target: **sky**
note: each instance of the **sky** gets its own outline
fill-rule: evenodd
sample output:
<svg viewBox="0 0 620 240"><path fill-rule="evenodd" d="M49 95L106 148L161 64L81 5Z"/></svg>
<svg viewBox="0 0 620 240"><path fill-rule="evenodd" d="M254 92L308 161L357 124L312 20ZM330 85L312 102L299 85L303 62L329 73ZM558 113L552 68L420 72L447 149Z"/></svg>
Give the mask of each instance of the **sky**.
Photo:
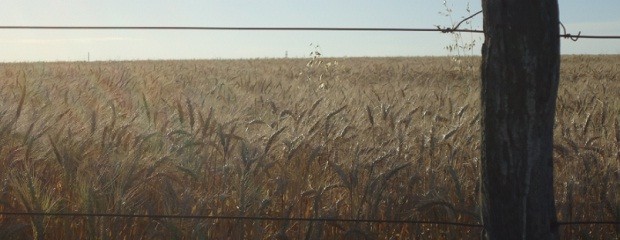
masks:
<svg viewBox="0 0 620 240"><path fill-rule="evenodd" d="M355 32L243 31L81 30L10 30L0 29L0 62L31 61L137 60L156 59L223 59L256 58L309 57L309 53L315 50L328 57L380 56L436 56L458 54L445 49L451 44L476 43L476 48L459 54L464 55L480 54L481 34L463 34L459 41L453 35L434 32ZM2 0L0 11L0 25L72 26L176 26L217 27L378 27L401 28L434 28L438 26L449 27L470 14L466 11L476 12L481 9L481 1L447 0L445 6L443 0L391 0L386 1L366 0L273 0L251 1L227 0L189 1L137 0L131 1L109 0L105 1L77 0ZM560 18L570 33L620 35L620 0L559 0ZM562 54L620 54L620 40L595 40L581 39L576 42L561 40ZM481 29L482 16L478 15L469 25L463 27Z"/></svg>

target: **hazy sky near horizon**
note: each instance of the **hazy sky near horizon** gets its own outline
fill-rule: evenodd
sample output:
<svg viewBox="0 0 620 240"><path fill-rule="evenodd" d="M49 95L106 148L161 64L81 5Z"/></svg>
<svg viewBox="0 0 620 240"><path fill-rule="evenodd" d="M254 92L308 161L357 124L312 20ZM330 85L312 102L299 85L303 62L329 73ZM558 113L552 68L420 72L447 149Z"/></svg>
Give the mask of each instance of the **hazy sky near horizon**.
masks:
<svg viewBox="0 0 620 240"><path fill-rule="evenodd" d="M92 60L179 59L284 57L287 51L289 57L307 57L314 48L310 44L319 45L321 54L330 57L357 56L422 56L451 54L444 48L455 41L451 34L416 32L371 32L227 31L98 30L0 30L0 61L63 61L86 60L87 56ZM129 26L190 26L261 27L362 27L433 28L437 26L450 26L469 14L465 11L469 2L471 12L481 10L480 1L448 0L447 4L453 11L448 17L439 12L447 12L442 0L397 0L389 1L313 0L309 1L287 0L241 1L237 0L185 1L139 0L135 1L47 0L4 0L0 9L0 25ZM561 19L570 33L620 35L620 0L559 0ZM562 40L562 54L620 54L620 40L594 40L582 39L576 42ZM464 42L477 41L473 54L479 54L482 34L463 34ZM481 14L468 27L482 29Z"/></svg>

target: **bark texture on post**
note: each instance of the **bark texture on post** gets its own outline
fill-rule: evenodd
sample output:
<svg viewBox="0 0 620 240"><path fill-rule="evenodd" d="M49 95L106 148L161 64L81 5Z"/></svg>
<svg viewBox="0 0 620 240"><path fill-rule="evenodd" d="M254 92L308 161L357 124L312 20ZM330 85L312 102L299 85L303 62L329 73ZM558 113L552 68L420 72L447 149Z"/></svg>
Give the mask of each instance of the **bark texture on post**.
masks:
<svg viewBox="0 0 620 240"><path fill-rule="evenodd" d="M482 97L483 123L482 158L482 213L488 239L558 239L558 233L553 192L553 165L552 158L554 117L559 77L560 56L559 21L559 13L557 0L482 0L484 20L485 40L482 51Z"/></svg>

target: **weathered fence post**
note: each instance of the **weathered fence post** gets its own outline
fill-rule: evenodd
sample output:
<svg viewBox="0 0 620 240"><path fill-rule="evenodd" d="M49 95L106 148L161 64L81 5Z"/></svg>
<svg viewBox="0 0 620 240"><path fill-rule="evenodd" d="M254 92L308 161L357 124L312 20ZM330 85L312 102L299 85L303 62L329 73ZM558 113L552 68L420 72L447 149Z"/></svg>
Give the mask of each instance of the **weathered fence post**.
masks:
<svg viewBox="0 0 620 240"><path fill-rule="evenodd" d="M559 78L560 55L559 30L559 13L557 0L524 1L520 0L482 0L484 20L485 42L482 48L482 64L481 68L482 82L483 133L482 146L482 213L486 231L486 237L490 239L558 239L558 233L553 192L553 131L555 108Z"/></svg>

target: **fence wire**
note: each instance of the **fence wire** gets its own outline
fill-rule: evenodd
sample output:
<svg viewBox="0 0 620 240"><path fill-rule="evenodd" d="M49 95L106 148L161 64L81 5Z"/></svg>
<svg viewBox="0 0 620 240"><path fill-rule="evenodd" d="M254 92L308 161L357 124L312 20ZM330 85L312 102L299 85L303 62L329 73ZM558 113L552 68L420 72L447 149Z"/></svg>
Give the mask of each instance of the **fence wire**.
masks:
<svg viewBox="0 0 620 240"><path fill-rule="evenodd" d="M159 219L163 218L170 219L208 219L231 220L267 221L286 221L309 222L342 222L365 223L407 224L421 224L444 225L479 228L484 226L477 223L467 223L440 221L399 220L371 219L353 219L331 218L318 218L272 217L265 216L261 217L257 216L227 216L205 215L170 215L148 214L123 214L101 213L57 213L35 212L0 212L0 216L4 215L9 216L33 216L56 217L108 217L131 218L142 218Z"/></svg>
<svg viewBox="0 0 620 240"><path fill-rule="evenodd" d="M203 27L181 26L36 26L26 25L0 26L0 29L9 30L71 30L194 30L227 31L349 31L366 32L370 31L377 32L429 32L452 33L484 33L484 30L474 29L458 29L459 24L454 27L418 28L378 28L334 27ZM566 33L565 28L563 34L558 35L561 38L570 39L574 41L581 39L620 39L620 35L582 35L581 32L574 34Z"/></svg>
<svg viewBox="0 0 620 240"><path fill-rule="evenodd" d="M172 219L183 219L216 220L236 220L259 221L285 221L308 222L341 222L364 223L406 224L411 224L444 225L474 228L484 228L484 225L479 223L472 223L441 221L400 220L372 219L354 219L332 218L319 218L271 217L265 216L261 217L257 216L228 216L206 215L171 215L149 214L124 214L102 213L58 213L36 212L0 212L0 216L24 216L55 217L59 218L64 217L112 217L127 218ZM620 222L612 221L573 221L567 222L559 221L554 224L559 226L574 225L620 225Z"/></svg>
<svg viewBox="0 0 620 240"><path fill-rule="evenodd" d="M471 33L484 33L484 30L474 29L459 29L462 23L465 23L484 11L480 10L463 19L452 27L446 27L436 26L436 28L378 28L334 27L219 27L163 26L46 26L24 25L8 25L0 26L0 29L15 29L48 30L214 30L237 31L370 31L393 32L427 32L458 33L462 32ZM598 39L620 39L620 35L582 35L580 30L577 35L567 33L566 28L562 22L558 22L563 31L558 37L576 41L581 38Z"/></svg>

